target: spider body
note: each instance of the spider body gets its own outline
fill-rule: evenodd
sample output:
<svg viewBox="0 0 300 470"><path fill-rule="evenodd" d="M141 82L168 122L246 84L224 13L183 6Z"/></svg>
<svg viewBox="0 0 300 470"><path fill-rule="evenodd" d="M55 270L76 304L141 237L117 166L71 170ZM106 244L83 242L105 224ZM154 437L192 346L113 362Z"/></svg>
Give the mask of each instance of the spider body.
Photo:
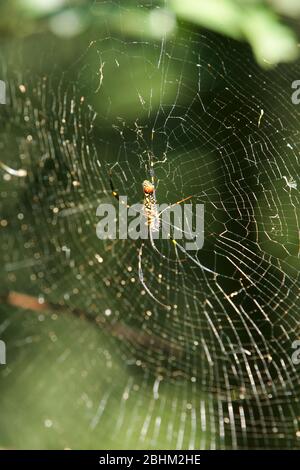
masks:
<svg viewBox="0 0 300 470"><path fill-rule="evenodd" d="M183 260L172 260L162 253L156 246L154 241L157 237L157 232L159 232L160 224L160 218L162 213L176 205L180 204L194 197L191 195L165 207L165 208L159 211L156 199L154 180L155 180L152 160L150 166L151 181L145 179L142 184L144 196L143 201L143 209L146 220L146 224L149 228L149 237L152 248L165 260L177 262L181 262ZM142 261L144 242L142 242L138 252L138 270L139 278L144 288L151 297L159 304L168 310L170 310L171 306L161 302L149 288L144 278L142 265ZM190 258L193 259L187 251L170 236L170 240L174 243L177 257L177 247ZM114 188L111 176L111 169L109 173L110 179L110 185L113 196L119 201L119 194ZM201 265L202 268L207 270L210 272L214 272L206 268ZM128 204L127 208L131 208Z"/></svg>
<svg viewBox="0 0 300 470"><path fill-rule="evenodd" d="M147 224L151 231L159 231L159 216L156 201L154 184L148 180L144 180L142 186L143 186L144 198L143 204L144 208L144 212L147 219Z"/></svg>

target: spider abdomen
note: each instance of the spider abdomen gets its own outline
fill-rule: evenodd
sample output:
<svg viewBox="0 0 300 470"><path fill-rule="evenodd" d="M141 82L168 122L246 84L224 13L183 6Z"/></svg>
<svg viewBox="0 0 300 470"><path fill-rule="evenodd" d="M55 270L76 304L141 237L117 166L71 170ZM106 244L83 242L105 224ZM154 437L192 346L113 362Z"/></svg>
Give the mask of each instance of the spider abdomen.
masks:
<svg viewBox="0 0 300 470"><path fill-rule="evenodd" d="M154 185L150 181L146 180L143 182L144 200L144 212L147 220L147 224L151 231L158 231L160 224L159 220L159 216L157 208Z"/></svg>

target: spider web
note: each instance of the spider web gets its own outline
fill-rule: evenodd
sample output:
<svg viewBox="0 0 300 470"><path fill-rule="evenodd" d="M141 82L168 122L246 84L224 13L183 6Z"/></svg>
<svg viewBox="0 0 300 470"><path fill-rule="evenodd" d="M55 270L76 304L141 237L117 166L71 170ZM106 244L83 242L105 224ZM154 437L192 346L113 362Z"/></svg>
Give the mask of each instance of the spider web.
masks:
<svg viewBox="0 0 300 470"><path fill-rule="evenodd" d="M299 372L292 360L292 342L299 337L299 173L298 151L299 135L298 109L291 101L291 84L299 72L299 65L277 67L276 71L265 72L256 66L247 48L215 35L189 30L186 25L177 25L175 31L153 39L143 27L139 38L131 37L122 22L133 11L112 1L101 5L113 9L119 28L103 17L103 37L91 32L77 58L70 61L63 76L54 62L54 71L42 57L36 71L23 64L21 73L14 73L10 56L5 58L8 105L1 109L1 135L2 161L11 168L27 170L26 178L12 176L5 170L1 195L4 218L9 222L3 237L4 286L38 296L41 304L50 302L61 316L81 317L84 323L71 328L72 336L81 344L84 361L97 367L96 350L106 358L96 380L103 381L101 392L94 391L95 384L87 386L86 394L95 398L90 411L90 429L94 432L106 426L105 411L115 409L108 428L115 447L228 448L299 447ZM153 157L158 203L171 203L193 194L193 203L205 203L205 240L203 249L187 257L179 251L178 258L170 241L157 241L166 258L159 256L149 243L145 243L142 260L145 283L160 301L172 307L168 312L146 292L138 277L139 240L99 240L96 236L96 208L100 202L115 202L110 191L108 171L112 167L114 183L119 194L128 196L129 204L142 200L142 181L149 177L149 154ZM169 12L157 8L156 1L138 5L141 12L154 20L175 21ZM83 332L87 323L97 332L90 351ZM61 338L52 349L54 355L67 349ZM26 323L20 315L14 320L8 317L7 326ZM119 377L111 363L118 363L123 375ZM36 332L38 320L33 318L31 328ZM89 430L82 445L89 447ZM15 355L21 347L16 342Z"/></svg>

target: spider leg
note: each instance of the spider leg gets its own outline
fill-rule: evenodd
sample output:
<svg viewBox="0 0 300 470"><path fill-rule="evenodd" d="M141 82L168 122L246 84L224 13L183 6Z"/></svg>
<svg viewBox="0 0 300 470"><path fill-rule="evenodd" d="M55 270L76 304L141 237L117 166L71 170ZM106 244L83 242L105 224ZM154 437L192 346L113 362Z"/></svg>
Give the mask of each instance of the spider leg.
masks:
<svg viewBox="0 0 300 470"><path fill-rule="evenodd" d="M112 179L112 172L110 168L109 173L109 179L111 191L113 196L118 200L119 200L119 195L117 191L115 190Z"/></svg>
<svg viewBox="0 0 300 470"><path fill-rule="evenodd" d="M168 206L164 209L158 213L158 217L159 216L164 212L172 207L173 207L182 203L192 198L194 196L192 195L189 196L178 201Z"/></svg>
<svg viewBox="0 0 300 470"><path fill-rule="evenodd" d="M153 248L156 252L160 254L160 256L169 261L173 262L177 262L177 261L170 258L165 255L159 251L154 242L154 241L151 228L149 226L150 240L151 244ZM176 202L168 206L164 209L158 213L156 217L158 217L164 212L174 206L182 203L187 200L191 199L193 196L191 195ZM175 229L176 228L183 233L184 233L184 231L178 227L175 226ZM164 221L164 223L165 223L170 226L172 225ZM171 236L170 235L170 239L174 241ZM180 260L178 261L182 261L184 260Z"/></svg>
<svg viewBox="0 0 300 470"><path fill-rule="evenodd" d="M120 201L119 193L116 191L113 183L112 176L112 171L113 170L109 169L109 179L111 191L113 196L120 202L128 208L130 208L130 205L124 203L124 201Z"/></svg>
<svg viewBox="0 0 300 470"><path fill-rule="evenodd" d="M153 232L149 226L149 233L151 245L152 247L162 258L167 259L169 258L167 257L162 253L159 250L156 246L154 242L153 236Z"/></svg>
<svg viewBox="0 0 300 470"><path fill-rule="evenodd" d="M162 253L157 247L154 242L153 235L152 236L152 231L153 230L149 229L150 236L150 240L152 248L164 259L170 262L176 263L178 262L185 261L179 259L177 260L170 258ZM173 240L171 236L170 235L170 240ZM169 225L171 225L170 223Z"/></svg>
<svg viewBox="0 0 300 470"><path fill-rule="evenodd" d="M142 258L143 248L144 244L142 243L140 248L139 251L139 256L138 269L139 279L145 290L150 296L150 297L163 307L167 309L167 310L171 310L171 306L163 303L153 294L146 284L144 278L142 266Z"/></svg>
<svg viewBox="0 0 300 470"><path fill-rule="evenodd" d="M216 276L220 274L208 268L198 261L197 259L190 255L188 251L180 244L174 239L171 236L171 239L175 246L177 247L189 258L204 271L208 272L215 275Z"/></svg>
<svg viewBox="0 0 300 470"><path fill-rule="evenodd" d="M177 263L181 264L187 260L185 256L185 258L179 258L177 247L178 245L177 241L169 234L169 236L168 240L169 240L173 243L176 256L176 259L171 258L163 254L156 246L154 242L153 237L150 236L151 245L154 250L164 259L172 263ZM186 251L182 246L182 252L186 252ZM178 230L180 230L184 233L183 229L178 228ZM167 225L171 226L171 223ZM176 226L172 226L175 227L176 229Z"/></svg>

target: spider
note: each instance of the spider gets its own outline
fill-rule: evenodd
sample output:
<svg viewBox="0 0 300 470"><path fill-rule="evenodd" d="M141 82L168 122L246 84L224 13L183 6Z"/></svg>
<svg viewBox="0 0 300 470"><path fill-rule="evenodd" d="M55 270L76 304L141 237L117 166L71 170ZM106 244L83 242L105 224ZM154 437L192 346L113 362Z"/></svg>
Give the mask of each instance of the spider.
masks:
<svg viewBox="0 0 300 470"><path fill-rule="evenodd" d="M145 180L142 182L143 196L143 210L148 228L150 241L152 248L164 259L173 262L181 262L182 260L178 259L174 260L169 258L158 249L154 241L154 234L159 231L161 221L160 220L161 214L165 211L190 199L194 196L191 195L169 205L159 212L157 205L156 195L155 178L152 159L151 161L149 156L150 164L150 172L151 180ZM144 279L142 264L142 256L143 254L144 242L142 242L138 253L138 271L139 279L145 290L157 303L168 310L171 310L172 307L161 302L153 293L147 285ZM201 264L189 254L185 248L181 245L169 234L169 238L173 244L175 248L177 258L178 258L177 247L189 258L199 265L202 269L215 274L215 273ZM120 202L119 194L115 189L112 179L112 172L110 169L109 174L110 187L113 196ZM127 208L132 207L127 204ZM182 232L184 230L178 229Z"/></svg>

